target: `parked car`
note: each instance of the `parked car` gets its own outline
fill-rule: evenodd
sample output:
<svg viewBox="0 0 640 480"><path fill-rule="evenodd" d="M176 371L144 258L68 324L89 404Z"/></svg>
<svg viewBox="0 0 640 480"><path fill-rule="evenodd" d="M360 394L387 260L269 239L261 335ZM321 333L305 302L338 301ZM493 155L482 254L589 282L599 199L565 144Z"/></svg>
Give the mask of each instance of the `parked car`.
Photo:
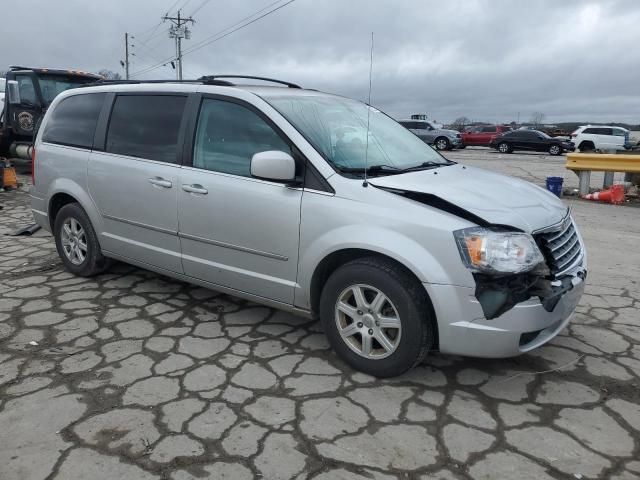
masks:
<svg viewBox="0 0 640 480"><path fill-rule="evenodd" d="M563 129L559 128L547 128L549 129L544 129L544 133L552 137L569 137L570 133Z"/></svg>
<svg viewBox="0 0 640 480"><path fill-rule="evenodd" d="M567 207L554 195L531 183L449 161L385 114L358 101L297 87L240 86L218 77L206 77L200 83L103 84L66 91L57 96L46 113L35 143L32 212L38 224L52 233L65 270L81 276L99 275L115 259L185 281L320 320L334 350L352 367L379 377L395 376L418 364L432 348L445 353L484 357L509 357L542 346L566 327L582 293L587 269L583 241ZM340 133L348 127L351 138L368 138L368 146L339 143Z"/></svg>
<svg viewBox="0 0 640 480"><path fill-rule="evenodd" d="M596 126L588 125L582 126L575 130L571 135L571 139L580 151L607 150L620 150L630 147L629 130L621 127L609 126Z"/></svg>
<svg viewBox="0 0 640 480"><path fill-rule="evenodd" d="M441 128L427 120L400 120L399 123L416 135L427 144L434 145L437 150L450 150L456 148L461 148L463 145L461 135L458 131Z"/></svg>
<svg viewBox="0 0 640 480"><path fill-rule="evenodd" d="M512 130L510 126L498 125L487 125L483 126L479 126L468 129L461 134L463 143L466 146L490 146L491 140L498 135Z"/></svg>
<svg viewBox="0 0 640 480"><path fill-rule="evenodd" d="M491 140L490 146L502 153L511 153L517 150L547 152L552 155L560 155L564 152L576 150L572 142L558 138L553 138L542 132L536 130L520 129L504 133L496 137Z"/></svg>

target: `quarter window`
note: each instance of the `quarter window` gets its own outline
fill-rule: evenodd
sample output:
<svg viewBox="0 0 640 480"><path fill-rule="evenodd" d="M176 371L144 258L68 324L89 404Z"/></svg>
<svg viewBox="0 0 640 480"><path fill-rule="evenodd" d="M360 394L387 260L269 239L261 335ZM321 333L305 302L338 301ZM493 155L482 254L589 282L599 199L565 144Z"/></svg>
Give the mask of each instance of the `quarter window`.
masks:
<svg viewBox="0 0 640 480"><path fill-rule="evenodd" d="M93 94L83 94L71 96L64 99L56 106L46 124L42 139L45 142L84 148L92 148L96 126L106 93L95 93Z"/></svg>
<svg viewBox="0 0 640 480"><path fill-rule="evenodd" d="M278 150L291 154L291 148L270 125L265 122L258 114L247 108L232 102L210 99L204 99L200 110L194 150L193 167L241 176L250 177L250 170L251 160L254 154L265 151Z"/></svg>
<svg viewBox="0 0 640 480"><path fill-rule="evenodd" d="M108 129L106 144L106 152L170 163L178 163L178 137L187 97L174 95L118 95L115 100Z"/></svg>

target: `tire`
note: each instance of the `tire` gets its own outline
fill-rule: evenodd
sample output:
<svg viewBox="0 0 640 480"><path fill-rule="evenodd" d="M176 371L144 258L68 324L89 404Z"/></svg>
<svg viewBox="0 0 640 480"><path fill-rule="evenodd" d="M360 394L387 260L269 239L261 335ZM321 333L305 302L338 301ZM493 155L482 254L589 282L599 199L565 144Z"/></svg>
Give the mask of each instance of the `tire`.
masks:
<svg viewBox="0 0 640 480"><path fill-rule="evenodd" d="M434 343L435 337L435 321L427 294L421 284L409 275L403 268L388 260L374 257L368 257L354 260L340 267L330 276L323 288L320 301L320 317L330 343L338 356L355 369L380 378L397 376L407 371L422 361ZM357 302L356 290L361 292L363 301ZM374 302L380 293L385 298L380 302ZM384 327L381 318L386 319L388 327ZM371 345L368 355L365 345Z"/></svg>
<svg viewBox="0 0 640 480"><path fill-rule="evenodd" d="M557 156L562 154L562 147L558 145L551 145L548 150L549 154L552 155Z"/></svg>
<svg viewBox="0 0 640 480"><path fill-rule="evenodd" d="M434 142L434 144L437 150L447 150L451 149L451 145L449 141L446 137L437 137Z"/></svg>
<svg viewBox="0 0 640 480"><path fill-rule="evenodd" d="M578 148L579 148L580 152L590 152L595 151L595 147L592 141L583 141Z"/></svg>
<svg viewBox="0 0 640 480"><path fill-rule="evenodd" d="M498 143L497 150L501 153L507 154L508 153L512 153L512 148L508 143L504 142L503 142L499 144Z"/></svg>
<svg viewBox="0 0 640 480"><path fill-rule="evenodd" d="M467 146L463 144L458 147L460 149L465 149L466 147Z"/></svg>
<svg viewBox="0 0 640 480"><path fill-rule="evenodd" d="M109 265L109 260L103 256L96 234L84 209L77 203L71 203L62 207L55 218L54 227L54 237L58 253L66 270L79 276L87 277L96 275L104 271Z"/></svg>

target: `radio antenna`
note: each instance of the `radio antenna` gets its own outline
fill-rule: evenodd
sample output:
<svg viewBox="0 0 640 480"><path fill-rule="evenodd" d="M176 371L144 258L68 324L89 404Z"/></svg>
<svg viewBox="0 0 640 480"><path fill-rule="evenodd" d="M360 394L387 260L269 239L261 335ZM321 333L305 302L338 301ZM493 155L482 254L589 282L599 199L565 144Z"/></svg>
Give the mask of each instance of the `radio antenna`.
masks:
<svg viewBox="0 0 640 480"><path fill-rule="evenodd" d="M370 117L371 101L372 79L372 66L373 58L374 38L374 34L372 31L371 36L370 61L369 82L369 86L367 108L367 124L365 154L364 176L363 187L368 187L367 178L368 152L369 138Z"/></svg>

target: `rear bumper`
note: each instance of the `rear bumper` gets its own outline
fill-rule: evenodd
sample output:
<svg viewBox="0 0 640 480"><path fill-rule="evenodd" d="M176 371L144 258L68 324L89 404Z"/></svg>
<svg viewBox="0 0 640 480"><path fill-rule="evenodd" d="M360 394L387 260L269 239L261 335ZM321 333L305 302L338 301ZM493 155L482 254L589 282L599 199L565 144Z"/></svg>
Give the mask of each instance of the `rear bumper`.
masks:
<svg viewBox="0 0 640 480"><path fill-rule="evenodd" d="M48 217L47 210L47 204L45 200L35 195L32 190L30 194L32 212L34 219L35 223L47 231L51 232L51 228Z"/></svg>
<svg viewBox="0 0 640 480"><path fill-rule="evenodd" d="M517 305L497 318L487 320L476 297L474 288L445 285L424 284L432 301L438 321L439 341L439 350L444 353L475 357L500 358L516 356L539 347L554 338L569 322L584 291L584 281L578 275L571 278L572 288L564 293L553 310L549 312L543 307L538 298L532 298Z"/></svg>

